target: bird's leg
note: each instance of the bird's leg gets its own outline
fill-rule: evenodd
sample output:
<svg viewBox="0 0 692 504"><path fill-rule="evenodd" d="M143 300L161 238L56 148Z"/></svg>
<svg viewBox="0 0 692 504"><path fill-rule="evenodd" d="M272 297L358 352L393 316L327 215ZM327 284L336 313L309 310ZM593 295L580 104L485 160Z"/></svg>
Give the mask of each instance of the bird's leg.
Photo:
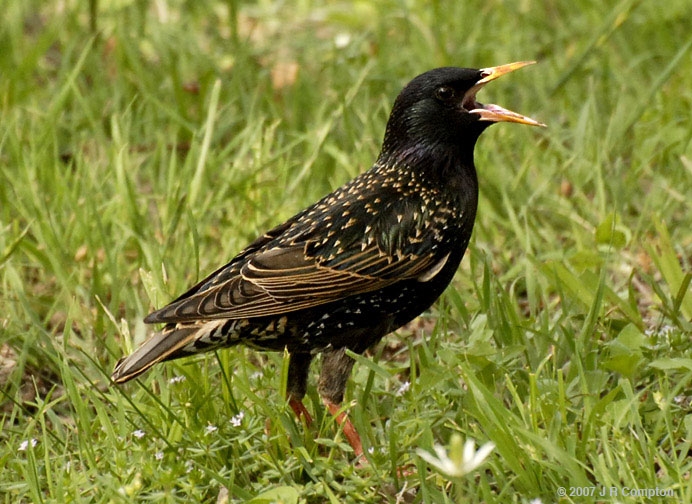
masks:
<svg viewBox="0 0 692 504"><path fill-rule="evenodd" d="M289 397L289 405L294 412L300 422L301 415L305 419L306 425L309 426L312 424L312 418L302 401L294 399L293 397Z"/></svg>
<svg viewBox="0 0 692 504"><path fill-rule="evenodd" d="M334 403L326 399L322 399L331 415L336 416L336 420L354 451L356 458L359 459L359 465L361 462L360 458L363 454L362 442L358 433L348 417L346 412L340 412L341 404Z"/></svg>
<svg viewBox="0 0 692 504"><path fill-rule="evenodd" d="M328 410L336 419L360 463L363 452L361 440L359 435L345 412L340 410L346 385L355 361L345 353L345 348L328 351L323 352L321 371L318 390Z"/></svg>
<svg viewBox="0 0 692 504"><path fill-rule="evenodd" d="M287 386L287 396L289 405L296 415L299 421L302 415L308 427L312 422L312 418L303 403L302 400L306 393L309 370L310 364L313 357L311 353L291 353L289 362Z"/></svg>

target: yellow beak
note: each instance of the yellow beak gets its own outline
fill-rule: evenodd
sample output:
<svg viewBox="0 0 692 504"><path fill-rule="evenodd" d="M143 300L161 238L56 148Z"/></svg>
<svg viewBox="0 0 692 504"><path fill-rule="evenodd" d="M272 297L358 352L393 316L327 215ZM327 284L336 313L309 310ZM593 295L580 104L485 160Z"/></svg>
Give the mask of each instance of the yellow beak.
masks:
<svg viewBox="0 0 692 504"><path fill-rule="evenodd" d="M463 102L465 106L471 105L469 112L479 115L481 121L500 122L512 122L536 126L546 127L546 125L535 120L504 108L498 105L492 104L484 105L476 102L475 95L486 84L494 80L503 75L528 65L536 63L535 61L525 61L521 62L516 62L498 66L481 69L482 77L465 95Z"/></svg>

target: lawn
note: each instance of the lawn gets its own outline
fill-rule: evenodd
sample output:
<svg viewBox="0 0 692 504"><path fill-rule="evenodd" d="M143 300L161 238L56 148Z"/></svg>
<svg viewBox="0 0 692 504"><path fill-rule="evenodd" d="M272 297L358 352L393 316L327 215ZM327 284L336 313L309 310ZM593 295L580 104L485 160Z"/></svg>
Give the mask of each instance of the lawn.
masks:
<svg viewBox="0 0 692 504"><path fill-rule="evenodd" d="M692 47L690 2L489 1L279 2L98 0L52 2L7 0L0 21L0 291L0 499L4 502L251 502L257 503L386 502L692 502L692 382ZM321 404L315 387L316 363L305 403L316 419L311 427L298 423L284 399L287 356L237 348L160 365L139 380L116 388L109 379L114 363L151 333L141 319L234 256L246 243L369 167L377 155L391 104L402 86L416 75L436 66L486 67L531 58L540 62L490 84L477 96L547 123L546 130L502 123L485 132L475 149L481 195L474 236L455 280L431 311L387 338L358 361L347 390L348 412L362 435L369 465L356 468L349 445ZM494 450L469 473L452 475L420 453L457 455L463 442L474 440L477 447L493 442Z"/></svg>

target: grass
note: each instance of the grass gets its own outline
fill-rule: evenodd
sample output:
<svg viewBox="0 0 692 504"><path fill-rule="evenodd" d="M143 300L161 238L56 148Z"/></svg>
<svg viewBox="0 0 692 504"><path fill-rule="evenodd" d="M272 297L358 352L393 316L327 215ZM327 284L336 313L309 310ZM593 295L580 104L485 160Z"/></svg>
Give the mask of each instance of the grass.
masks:
<svg viewBox="0 0 692 504"><path fill-rule="evenodd" d="M435 2L425 7L413 2L254 2L9 2L0 22L0 356L1 403L0 496L4 502L531 502L648 501L631 489L671 490L678 502L691 502L692 378L691 340L692 182L692 64L688 1L674 0L661 8L650 2ZM533 58L541 63L492 84L481 96L548 123L546 131L506 124L495 126L481 138L476 153L482 195L473 240L455 281L429 314L387 338L356 366L347 393L351 416L362 435L371 465L355 469L349 449L311 385L306 403L317 419L312 428L297 424L284 400L286 357L239 348L160 366L136 383L111 388L108 377L116 360L148 335L141 318L231 257L250 240L368 167L376 156L390 105L403 84L422 71L441 65L486 66ZM416 454L450 442L454 435L497 446L482 466L463 478L449 479Z"/></svg>

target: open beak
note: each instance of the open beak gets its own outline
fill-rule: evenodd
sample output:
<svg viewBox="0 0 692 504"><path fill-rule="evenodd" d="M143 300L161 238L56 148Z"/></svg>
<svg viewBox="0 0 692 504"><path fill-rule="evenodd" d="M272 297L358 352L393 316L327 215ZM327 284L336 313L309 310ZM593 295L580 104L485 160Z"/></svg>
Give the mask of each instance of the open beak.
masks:
<svg viewBox="0 0 692 504"><path fill-rule="evenodd" d="M480 121L501 122L512 122L536 126L546 127L546 125L533 119L519 114L494 104L489 104L485 105L476 101L476 93L486 84L494 80L503 75L528 65L536 63L535 61L523 61L481 69L482 78L469 90L465 94L462 105L466 109L471 113L476 114L480 116Z"/></svg>

